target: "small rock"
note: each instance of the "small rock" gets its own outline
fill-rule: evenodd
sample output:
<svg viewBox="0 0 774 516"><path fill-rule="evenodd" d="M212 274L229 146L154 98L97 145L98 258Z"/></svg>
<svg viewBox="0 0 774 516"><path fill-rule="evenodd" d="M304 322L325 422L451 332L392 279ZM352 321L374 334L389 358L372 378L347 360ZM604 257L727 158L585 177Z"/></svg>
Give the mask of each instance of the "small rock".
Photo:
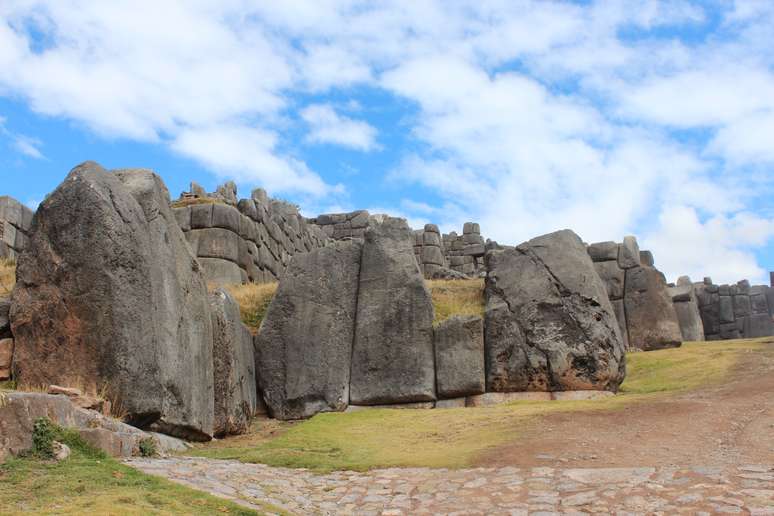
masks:
<svg viewBox="0 0 774 516"><path fill-rule="evenodd" d="M54 459L58 462L65 460L69 458L71 454L71 449L65 444L54 441L53 445L54 451Z"/></svg>

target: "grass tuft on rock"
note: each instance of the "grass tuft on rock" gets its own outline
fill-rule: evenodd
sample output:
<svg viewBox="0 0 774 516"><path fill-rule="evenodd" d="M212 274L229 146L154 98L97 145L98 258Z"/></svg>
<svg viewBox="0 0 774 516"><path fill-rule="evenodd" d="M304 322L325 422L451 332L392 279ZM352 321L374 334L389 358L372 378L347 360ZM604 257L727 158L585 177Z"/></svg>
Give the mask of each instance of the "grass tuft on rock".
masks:
<svg viewBox="0 0 774 516"><path fill-rule="evenodd" d="M364 470L386 467L437 467L460 468L474 466L476 459L494 447L518 440L521 433L539 423L542 416L559 412L602 410L617 410L632 404L725 381L743 358L755 354L774 357L774 338L763 339L684 344L682 348L628 354L628 375L620 395L593 401L514 402L490 407L425 410L372 409L347 413L324 413L302 422L256 421L249 434L198 446L188 453L199 456L263 463L274 466L302 467L320 471L343 470Z"/></svg>
<svg viewBox="0 0 774 516"><path fill-rule="evenodd" d="M426 282L431 292L435 313L434 325L436 325L449 318L456 315L473 315L483 317L485 309L484 292L484 280L478 278L465 280L430 280Z"/></svg>
<svg viewBox="0 0 774 516"><path fill-rule="evenodd" d="M193 205L210 204L227 204L221 199L210 197L192 197L190 198L184 198L176 200L171 203L171 208L180 208Z"/></svg>
<svg viewBox="0 0 774 516"><path fill-rule="evenodd" d="M253 334L257 334L262 321L275 294L278 287L278 282L260 284L252 283L241 285L232 285L225 287L234 298L240 308L241 319L249 328Z"/></svg>

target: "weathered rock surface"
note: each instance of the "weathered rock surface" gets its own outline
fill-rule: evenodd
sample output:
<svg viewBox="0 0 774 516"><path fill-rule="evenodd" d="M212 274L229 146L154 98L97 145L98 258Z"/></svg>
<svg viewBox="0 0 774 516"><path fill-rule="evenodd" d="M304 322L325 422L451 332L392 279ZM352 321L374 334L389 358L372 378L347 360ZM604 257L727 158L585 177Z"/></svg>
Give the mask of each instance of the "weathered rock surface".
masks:
<svg viewBox="0 0 774 516"><path fill-rule="evenodd" d="M683 341L705 341L703 325L698 306L693 284L689 280L681 282L676 286L668 289L669 294L672 299L677 317Z"/></svg>
<svg viewBox="0 0 774 516"><path fill-rule="evenodd" d="M159 177L147 170L124 170L111 173L91 161L74 168L62 184L38 207L28 249L19 261L11 312L12 329L16 339L14 374L21 386L66 385L77 379L91 392L106 387L127 415L127 421L144 428L152 424L168 433L192 439L209 439L213 426L212 331L204 277L169 207L169 194Z"/></svg>
<svg viewBox="0 0 774 516"><path fill-rule="evenodd" d="M239 306L226 291L219 289L210 294L210 303L213 333L214 410L214 435L240 434L248 431L250 420L258 409L259 403L255 370L255 359L252 336L246 326L241 322Z"/></svg>
<svg viewBox="0 0 774 516"><path fill-rule="evenodd" d="M634 267L626 271L625 294L625 307L630 347L646 351L680 346L682 342L682 335L673 303L662 275L656 269L649 267Z"/></svg>
<svg viewBox="0 0 774 516"><path fill-rule="evenodd" d="M320 411L340 411L346 409L349 399L350 368L355 327L362 244L356 241L337 241L327 247L296 255L291 260L255 339L256 359L259 383L270 414L278 419L296 419L309 417Z"/></svg>
<svg viewBox="0 0 774 516"><path fill-rule="evenodd" d="M435 346L436 382L437 394L439 398L447 399L479 394L483 393L485 389L485 369L483 323L481 317L473 316L455 316L440 323L434 330Z"/></svg>
<svg viewBox="0 0 774 516"><path fill-rule="evenodd" d="M623 341L603 283L599 278L581 240L571 231L563 230L533 239L513 249L489 252L486 256L488 274L486 282L486 321L487 391L515 391L616 390L625 376L625 362Z"/></svg>
<svg viewBox="0 0 774 516"><path fill-rule="evenodd" d="M10 309L11 303L9 297L4 298L0 298L0 338L11 338L12 336L10 324Z"/></svg>
<svg viewBox="0 0 774 516"><path fill-rule="evenodd" d="M4 404L0 404L0 464L9 455L14 455L32 448L32 431L35 420L41 417L47 417L59 426L76 429L86 441L109 454L116 457L128 457L139 454L139 444L141 440L150 438L155 441L157 451L162 454L186 448L182 442L176 439L143 431L91 410L80 408L74 405L67 396L25 392L6 392Z"/></svg>
<svg viewBox="0 0 774 516"><path fill-rule="evenodd" d="M11 378L11 371L14 346L14 340L9 338L0 339L0 381L4 381Z"/></svg>
<svg viewBox="0 0 774 516"><path fill-rule="evenodd" d="M351 404L364 405L433 401L435 397L435 379L432 323L434 314L430 293L426 287L413 252L414 236L404 219L371 217L362 252L350 391Z"/></svg>

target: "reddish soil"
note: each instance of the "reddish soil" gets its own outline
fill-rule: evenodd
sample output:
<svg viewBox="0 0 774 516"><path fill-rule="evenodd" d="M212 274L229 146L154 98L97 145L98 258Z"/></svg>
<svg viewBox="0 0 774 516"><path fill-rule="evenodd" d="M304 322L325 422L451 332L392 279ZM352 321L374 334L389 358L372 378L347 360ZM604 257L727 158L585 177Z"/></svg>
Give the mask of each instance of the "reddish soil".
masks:
<svg viewBox="0 0 774 516"><path fill-rule="evenodd" d="M743 360L735 369L729 381L690 392L632 404L617 410L552 414L542 418L511 443L491 450L478 461L478 466L621 467L632 466L716 466L738 464L774 464L774 353L756 353Z"/></svg>

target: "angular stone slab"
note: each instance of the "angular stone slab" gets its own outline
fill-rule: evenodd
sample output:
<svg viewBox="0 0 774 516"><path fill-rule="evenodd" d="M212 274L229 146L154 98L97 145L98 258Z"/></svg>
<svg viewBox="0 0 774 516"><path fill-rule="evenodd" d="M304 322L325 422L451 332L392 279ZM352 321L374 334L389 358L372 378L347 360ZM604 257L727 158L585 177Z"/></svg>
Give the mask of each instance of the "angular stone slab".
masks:
<svg viewBox="0 0 774 516"><path fill-rule="evenodd" d="M436 366L436 385L438 398L448 399L480 394L485 391L485 377L483 320L476 316L455 316L440 323L435 329L434 334Z"/></svg>
<svg viewBox="0 0 774 516"><path fill-rule="evenodd" d="M292 258L255 339L256 365L260 386L270 414L279 419L297 419L309 417L321 411L340 411L345 409L349 401L351 359L355 327L362 244L355 241L342 241Z"/></svg>
<svg viewBox="0 0 774 516"><path fill-rule="evenodd" d="M682 342L682 335L673 303L662 275L656 269L648 267L634 267L626 271L626 291L624 300L629 338L630 347L646 351L680 346Z"/></svg>
<svg viewBox="0 0 774 516"><path fill-rule="evenodd" d="M432 324L434 313L431 297L413 254L413 235L405 219L371 217L362 252L355 336L352 359L352 373L350 391L351 404L362 405L435 401L435 378Z"/></svg>
<svg viewBox="0 0 774 516"><path fill-rule="evenodd" d="M619 252L617 243L610 241L594 243L588 246L587 250L593 262L617 261Z"/></svg>
<svg viewBox="0 0 774 516"><path fill-rule="evenodd" d="M610 301L615 300L622 299L624 295L624 290L625 270L619 267L617 261L605 261L603 262L595 262L594 267L600 278L604 282Z"/></svg>
<svg viewBox="0 0 774 516"><path fill-rule="evenodd" d="M245 433L248 429L251 418L258 411L259 401L257 393L253 339L248 329L241 321L239 306L225 290L219 289L209 295L213 332L214 418L214 435L219 436Z"/></svg>
<svg viewBox="0 0 774 516"><path fill-rule="evenodd" d="M581 240L572 231L563 230L533 239L515 248L487 253L485 342L487 362L487 390L498 392L521 391L599 390L617 390L625 375L624 344L606 291Z"/></svg>

